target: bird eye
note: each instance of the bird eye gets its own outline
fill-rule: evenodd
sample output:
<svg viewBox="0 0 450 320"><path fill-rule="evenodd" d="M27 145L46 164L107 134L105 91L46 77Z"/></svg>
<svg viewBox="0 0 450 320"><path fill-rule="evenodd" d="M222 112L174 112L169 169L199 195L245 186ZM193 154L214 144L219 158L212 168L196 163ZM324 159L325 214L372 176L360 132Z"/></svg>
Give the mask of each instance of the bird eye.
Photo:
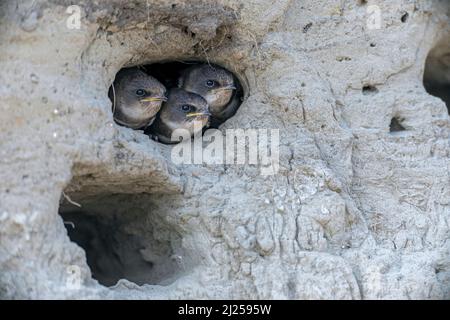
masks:
<svg viewBox="0 0 450 320"><path fill-rule="evenodd" d="M182 107L181 107L183 111L187 112L191 110L192 108L192 106L185 104L186 105L182 105Z"/></svg>
<svg viewBox="0 0 450 320"><path fill-rule="evenodd" d="M207 80L205 84L206 84L207 87L211 88L215 86L216 82L217 81L211 80Z"/></svg>
<svg viewBox="0 0 450 320"><path fill-rule="evenodd" d="M145 95L146 95L146 91L142 89L139 89L135 91L136 95L141 97Z"/></svg>

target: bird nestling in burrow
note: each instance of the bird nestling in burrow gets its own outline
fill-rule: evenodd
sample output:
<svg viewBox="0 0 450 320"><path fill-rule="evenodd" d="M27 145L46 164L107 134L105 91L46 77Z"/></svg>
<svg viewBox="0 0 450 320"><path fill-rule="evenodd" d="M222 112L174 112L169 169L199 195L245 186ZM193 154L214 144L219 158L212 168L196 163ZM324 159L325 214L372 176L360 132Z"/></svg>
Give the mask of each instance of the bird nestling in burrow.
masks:
<svg viewBox="0 0 450 320"><path fill-rule="evenodd" d="M207 64L199 64L191 67L183 71L178 80L178 86L187 91L200 95L207 101L211 115L210 126L215 128L236 113L237 108L239 107L240 101L236 93L237 85L232 73L220 67Z"/></svg>
<svg viewBox="0 0 450 320"><path fill-rule="evenodd" d="M119 71L109 92L110 97L113 102L113 116L115 121L119 124L134 129L143 129L152 124L164 101L166 101L166 89L158 80L151 76L136 68L129 68Z"/></svg>
<svg viewBox="0 0 450 320"><path fill-rule="evenodd" d="M163 103L162 107L153 124L146 131L149 136L158 141L167 144L177 143L180 141L172 141L171 139L173 131L177 129L183 129L188 130L191 136L201 131L208 126L210 114L207 101L198 95L179 88L174 88L169 90L167 102Z"/></svg>

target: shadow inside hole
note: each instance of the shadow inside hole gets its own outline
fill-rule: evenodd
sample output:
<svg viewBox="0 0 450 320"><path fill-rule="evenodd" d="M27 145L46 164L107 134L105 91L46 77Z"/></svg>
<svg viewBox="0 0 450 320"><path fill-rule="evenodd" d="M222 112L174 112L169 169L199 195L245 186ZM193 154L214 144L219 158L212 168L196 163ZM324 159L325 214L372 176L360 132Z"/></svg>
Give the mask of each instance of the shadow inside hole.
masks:
<svg viewBox="0 0 450 320"><path fill-rule="evenodd" d="M445 102L450 115L450 43L441 43L431 50L426 60L424 74L423 83L425 88L428 93L439 98Z"/></svg>
<svg viewBox="0 0 450 320"><path fill-rule="evenodd" d="M82 207L78 208L70 204L61 205L59 212L63 220L70 239L85 250L87 262L94 279L104 286L110 286L115 285L119 279L126 279L139 285L148 284L157 284L164 285L173 282L185 270L185 266L180 264L179 258L184 256L181 247L181 236L172 226L168 225L160 215L152 212L151 201L139 199L132 195L111 195L97 198L92 198L82 202Z"/></svg>

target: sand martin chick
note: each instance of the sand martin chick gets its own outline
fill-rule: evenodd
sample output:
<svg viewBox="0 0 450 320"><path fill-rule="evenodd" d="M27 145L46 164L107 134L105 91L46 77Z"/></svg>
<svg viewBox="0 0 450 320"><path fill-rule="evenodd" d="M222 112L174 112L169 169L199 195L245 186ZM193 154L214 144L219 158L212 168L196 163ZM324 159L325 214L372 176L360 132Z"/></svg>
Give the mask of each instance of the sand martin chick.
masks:
<svg viewBox="0 0 450 320"><path fill-rule="evenodd" d="M208 103L212 122L222 122L234 115L235 112L239 104L235 94L236 86L233 74L225 69L219 67L206 64L202 64L193 66L183 71L178 81L178 86L187 91L195 93L203 97Z"/></svg>
<svg viewBox="0 0 450 320"><path fill-rule="evenodd" d="M113 85L114 90L110 89L110 96L113 101L113 115L116 122L127 127L134 129L144 128L150 125L154 120L156 115L160 109L163 102L167 100L165 96L166 88L157 80L153 77L136 68L128 68L120 71L117 75Z"/></svg>
<svg viewBox="0 0 450 320"><path fill-rule="evenodd" d="M152 137L159 141L167 144L172 143L177 143L177 141L171 141L172 132L177 129L185 129L189 131L192 137L193 135L207 126L209 122L210 113L208 109L208 105L205 99L198 95L179 88L174 88L169 91L167 102L164 103L153 125L149 128L149 132ZM195 121L198 125L194 126Z"/></svg>

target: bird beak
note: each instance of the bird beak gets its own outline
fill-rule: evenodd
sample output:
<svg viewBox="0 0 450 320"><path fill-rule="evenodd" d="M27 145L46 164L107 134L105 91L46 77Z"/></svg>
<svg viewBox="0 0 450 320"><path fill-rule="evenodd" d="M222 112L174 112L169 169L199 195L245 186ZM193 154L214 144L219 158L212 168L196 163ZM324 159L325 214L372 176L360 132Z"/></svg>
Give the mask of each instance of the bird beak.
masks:
<svg viewBox="0 0 450 320"><path fill-rule="evenodd" d="M187 113L187 115L185 116L190 117L204 116L208 116L208 117L212 114L208 111L204 111L206 112L193 112Z"/></svg>
<svg viewBox="0 0 450 320"><path fill-rule="evenodd" d="M139 101L143 102L147 102L162 101L167 101L167 97L162 96L160 97L150 97L144 98Z"/></svg>

